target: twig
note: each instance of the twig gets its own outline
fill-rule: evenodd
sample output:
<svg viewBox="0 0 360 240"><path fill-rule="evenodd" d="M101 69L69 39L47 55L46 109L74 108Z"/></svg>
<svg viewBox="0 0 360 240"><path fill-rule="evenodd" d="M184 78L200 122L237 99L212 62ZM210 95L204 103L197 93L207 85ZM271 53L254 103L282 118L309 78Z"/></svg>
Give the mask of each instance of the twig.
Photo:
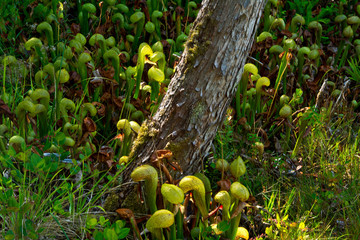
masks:
<svg viewBox="0 0 360 240"><path fill-rule="evenodd" d="M252 60L256 62L267 69L268 70L270 70L270 67L267 65L266 65L260 61L250 56L248 56L248 59Z"/></svg>
<svg viewBox="0 0 360 240"><path fill-rule="evenodd" d="M332 115L336 108L340 103L341 98L344 96L344 93L349 86L351 80L347 77L344 78L345 82L344 82L342 90L335 103L332 108L330 116L331 115Z"/></svg>
<svg viewBox="0 0 360 240"><path fill-rule="evenodd" d="M318 109L319 108L320 100L325 90L325 88L327 84L328 79L325 79L317 95L316 100L315 109Z"/></svg>

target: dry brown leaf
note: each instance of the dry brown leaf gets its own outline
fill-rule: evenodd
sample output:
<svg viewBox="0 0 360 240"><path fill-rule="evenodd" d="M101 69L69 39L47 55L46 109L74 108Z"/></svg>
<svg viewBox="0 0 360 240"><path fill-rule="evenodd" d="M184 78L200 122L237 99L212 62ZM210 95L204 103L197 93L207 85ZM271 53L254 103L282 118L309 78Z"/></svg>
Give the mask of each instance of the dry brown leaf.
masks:
<svg viewBox="0 0 360 240"><path fill-rule="evenodd" d="M95 132L96 130L96 125L94 121L89 117L85 117L83 121L83 129L85 129L85 131L90 132Z"/></svg>
<svg viewBox="0 0 360 240"><path fill-rule="evenodd" d="M218 180L217 184L220 188L220 191L228 191L230 190L231 182L229 179L224 179L219 181Z"/></svg>

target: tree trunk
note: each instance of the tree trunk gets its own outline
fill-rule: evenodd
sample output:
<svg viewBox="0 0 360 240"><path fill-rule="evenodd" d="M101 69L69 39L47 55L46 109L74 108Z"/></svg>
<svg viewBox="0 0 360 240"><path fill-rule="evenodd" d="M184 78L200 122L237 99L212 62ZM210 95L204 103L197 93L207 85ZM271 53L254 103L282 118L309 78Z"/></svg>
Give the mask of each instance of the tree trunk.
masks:
<svg viewBox="0 0 360 240"><path fill-rule="evenodd" d="M249 53L265 2L265 0L205 0L192 29L183 54L163 100L158 110L153 118L144 122L135 141L130 157L133 161L125 170L123 182L127 183L130 179L130 174L134 168L147 162L155 150L166 149L171 150L174 158L182 168L185 175L197 172L201 167L203 158L209 150L213 139L219 126L223 123L228 106L233 98L240 80L244 65Z"/></svg>

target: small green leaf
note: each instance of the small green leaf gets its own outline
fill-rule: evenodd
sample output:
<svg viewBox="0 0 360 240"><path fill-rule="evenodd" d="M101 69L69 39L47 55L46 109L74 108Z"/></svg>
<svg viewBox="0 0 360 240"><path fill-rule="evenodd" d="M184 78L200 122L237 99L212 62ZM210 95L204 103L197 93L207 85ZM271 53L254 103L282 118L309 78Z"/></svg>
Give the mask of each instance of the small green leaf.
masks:
<svg viewBox="0 0 360 240"><path fill-rule="evenodd" d="M106 228L104 231L104 236L106 240L118 240L118 237L114 229Z"/></svg>
<svg viewBox="0 0 360 240"><path fill-rule="evenodd" d="M31 154L30 160L33 165L34 166L36 166L40 161L41 163L42 159L39 155L35 154Z"/></svg>
<svg viewBox="0 0 360 240"><path fill-rule="evenodd" d="M90 229L95 227L97 224L97 219L95 218L90 218L89 220L88 218L86 224L89 229L90 227Z"/></svg>
<svg viewBox="0 0 360 240"><path fill-rule="evenodd" d="M124 222L126 221L121 220L117 220L116 223L116 227L118 227L120 229L124 227L126 223Z"/></svg>
<svg viewBox="0 0 360 240"><path fill-rule="evenodd" d="M124 239L129 233L130 232L130 228L122 228L120 232L119 234L118 232L118 239Z"/></svg>
<svg viewBox="0 0 360 240"><path fill-rule="evenodd" d="M108 219L105 219L104 215L103 217L102 215L99 219L99 224L102 226L106 225L104 224L108 222Z"/></svg>

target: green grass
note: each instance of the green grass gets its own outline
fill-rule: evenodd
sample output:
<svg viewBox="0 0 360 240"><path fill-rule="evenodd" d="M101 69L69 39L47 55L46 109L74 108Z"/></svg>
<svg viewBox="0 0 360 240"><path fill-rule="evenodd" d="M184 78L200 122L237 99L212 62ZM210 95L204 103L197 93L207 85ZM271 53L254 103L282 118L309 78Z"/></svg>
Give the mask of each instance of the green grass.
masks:
<svg viewBox="0 0 360 240"><path fill-rule="evenodd" d="M349 67L351 67L347 69L347 73L349 74L351 79L357 83L360 83L360 75L359 60L358 60L355 58L351 58L349 61L348 59Z"/></svg>
<svg viewBox="0 0 360 240"><path fill-rule="evenodd" d="M0 179L0 201L1 205L0 210L0 236L9 239L36 239L36 236L40 236L50 239L59 239L67 236L68 239L78 238L83 239L85 233L86 221L90 213L94 216L104 214L102 207L97 205L99 201L104 195L113 185L121 171L118 171L116 175L109 179L107 173L95 171L93 174L88 174L90 170L88 165L84 164L82 168L76 165L67 165L59 163L59 159L48 157L41 158L36 154L31 152L29 147L25 151L17 154L15 151L9 151L9 155L4 155L0 157L0 165L2 169L9 169L4 173Z"/></svg>
<svg viewBox="0 0 360 240"><path fill-rule="evenodd" d="M269 76L271 83L261 91L264 95L253 96L257 80L251 76L249 83L249 91L241 100L248 100L250 108L246 108L246 118L240 119L232 108L228 109L226 122L219 130L215 139L211 158L204 164L205 172L210 179L214 194L218 189L218 181L224 176L215 169L215 160L221 158L230 162L240 156L246 161L247 173L239 178L253 196L247 203L253 206L246 208L240 225L248 228L251 238L264 239L360 239L360 164L358 112L349 105L351 100L356 101L360 79L359 63L352 48L344 71L323 70L307 57L304 71L311 81L296 85L297 68L295 59L297 50L293 48L291 61L284 55L278 69L266 69L257 63L262 77ZM124 169L115 162L124 154L124 148L117 143L123 132L116 129L116 120L130 117L131 112L123 105L122 109L109 100L101 100L100 93L92 100L90 94L100 90L89 84L93 78L87 78L85 89L73 79L63 86L64 96L74 101L76 108L70 119L73 125L82 126L81 103L96 101L106 106L107 115L92 118L96 126L97 135L87 132L82 142L75 129L68 137L73 137L78 144L71 147L65 146L65 134L60 126L65 126L62 117L54 118L54 112L58 112L58 104L54 95L59 86L52 86L54 79L42 86L49 90L51 98L47 115L49 126L45 137L36 136L38 118L28 114L25 121L27 125L27 145L16 150L8 144L10 138L19 133L17 126L6 114L1 115L1 127L7 126L9 132L0 137L2 147L0 157L0 238L9 239L84 239L88 235L101 239L128 235L128 228L123 228L125 222L105 219L105 195L121 182L116 179ZM24 42L34 36L43 39L44 51L50 56L45 38L36 32L36 24L42 22L51 11L50 7L33 0L15 1L6 0L4 6L0 11L0 54L16 55L16 62L12 64L5 61L6 55L0 55L1 99L4 103L2 111L8 106L11 113L15 113L17 105L35 90L34 74L45 67L29 56L32 51L24 51ZM271 12L274 18L282 17L287 24L291 21L282 8L294 9L305 17L306 23L297 33L299 47L313 44L303 32L310 21L317 20L323 24L322 49L325 56L332 54L326 46L330 41L334 46L340 42L341 32L334 26L332 17L339 12L335 3L327 4L322 1L299 1L295 0L273 8ZM66 45L73 37L70 31L78 22L76 3L71 1L64 9L65 17L56 29L63 35ZM136 102L130 100L133 92L123 89L119 97L124 97L126 103L136 103L134 109L143 111L148 117L156 101L146 102L146 94ZM99 57L99 49L88 44L83 47L97 60L85 70L112 70ZM108 172L95 168L101 164L90 156L105 145L109 147ZM334 84L325 91L324 103L320 104L324 109L314 110L316 92L326 77ZM344 101L333 110L334 99L331 95L334 90L341 92L341 87L348 76L352 81L349 91L345 90ZM281 91L285 94L294 113L293 118L283 119L279 116ZM138 68L134 62L134 50L126 54L133 60L122 63L122 76L134 84L136 75L126 76L125 69ZM265 65L269 65L271 56L260 42L255 48L262 51L253 53ZM72 52L74 56L67 60L72 73L79 72L77 61L80 53ZM54 146L58 148L59 158L42 157L44 153ZM283 34L274 29L274 44L283 44ZM108 87L111 76L101 72L104 86ZM134 11L133 5L129 4L130 12L124 15L127 24ZM98 17L92 16L93 26L104 27ZM265 153L259 153L256 143L266 144ZM117 45L119 52L136 48L128 46ZM70 156L74 163L64 164L59 161ZM225 179L230 183L237 180L227 172ZM167 37L171 29L175 30L175 24L168 30L169 23L164 24ZM145 40L152 37L143 30L141 39ZM321 11L315 14L315 3L321 4ZM104 34L108 37L117 31L111 28ZM125 29L127 35L135 33L131 26ZM310 108L305 118L300 117L306 108ZM328 36L333 29L337 37L333 39ZM168 4L175 10L175 0ZM77 148L82 148L82 154L76 154ZM322 66L327 66L324 59L320 59ZM174 66L173 61L168 61L167 66ZM344 11L352 10L350 4ZM109 17L115 12L109 9ZM96 33L93 27L90 35ZM30 73L24 75L24 68ZM313 79L318 81L312 87ZM35 2L36 7L28 6Z"/></svg>
<svg viewBox="0 0 360 240"><path fill-rule="evenodd" d="M259 203L266 211L259 210L265 224L269 224L267 232L270 239L360 239L358 228L360 224L360 183L360 173L359 126L355 123L351 111L348 115L340 116L336 122L332 122L324 111L312 122L313 126L310 132L303 140L296 159L290 159L289 156L266 150L262 158L252 153L251 149L247 148L248 155L243 154L247 159L247 173L241 181L251 192ZM244 152L244 145L237 145L232 142L220 141L233 132L231 124L225 123L224 129L218 131L215 158L222 156L232 156ZM226 152L218 152L222 149L226 149ZM248 218L252 217L250 212Z"/></svg>

